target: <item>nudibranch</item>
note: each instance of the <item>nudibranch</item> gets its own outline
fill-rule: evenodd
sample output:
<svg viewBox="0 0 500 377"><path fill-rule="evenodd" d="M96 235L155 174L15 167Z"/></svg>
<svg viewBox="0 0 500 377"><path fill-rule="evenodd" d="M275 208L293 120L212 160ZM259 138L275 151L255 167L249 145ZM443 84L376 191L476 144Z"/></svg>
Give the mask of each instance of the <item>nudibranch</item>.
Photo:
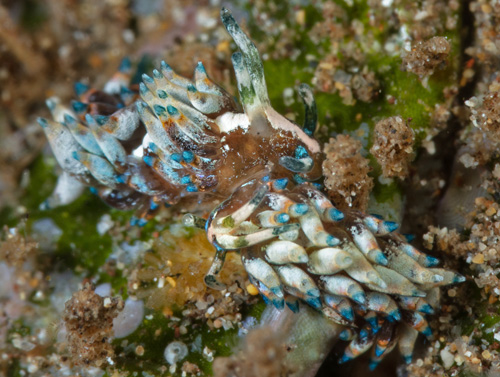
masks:
<svg viewBox="0 0 500 377"><path fill-rule="evenodd" d="M78 99L67 109L55 97L47 101L54 120L39 119L57 160L65 172L93 189L106 203L121 209L138 208L147 217L162 204L173 205L189 213L184 218L185 224L203 228L216 251L213 264L204 279L211 288L224 289L217 277L228 251L238 251L250 279L266 302L281 310L299 311L300 305L309 305L335 322L346 326L340 337L349 343L340 361L345 362L371 349L371 369L397 345L407 363L411 360L414 344L419 333L432 336L426 316L435 312L439 302L439 287L464 281L464 276L437 266L439 261L410 245L404 237L396 232L397 224L355 210L339 211L321 190L321 146L314 136L317 121L316 108L311 89L305 84L298 89L305 106L305 121L302 128L277 113L271 106L265 81L263 65L256 47L236 22L228 10L222 8L221 19L239 49L232 57L241 105L209 78L201 62L197 64L193 80L178 76L166 62L150 76L144 74L139 85L130 85L131 64L125 59L116 75L99 91L77 82L75 89Z"/></svg>

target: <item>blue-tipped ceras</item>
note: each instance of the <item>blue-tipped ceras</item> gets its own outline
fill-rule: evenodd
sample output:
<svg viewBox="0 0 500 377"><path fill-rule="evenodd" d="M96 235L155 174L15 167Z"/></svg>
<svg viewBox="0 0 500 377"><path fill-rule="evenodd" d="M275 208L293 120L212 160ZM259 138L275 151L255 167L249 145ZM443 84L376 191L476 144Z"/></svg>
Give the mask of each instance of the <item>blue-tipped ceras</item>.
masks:
<svg viewBox="0 0 500 377"><path fill-rule="evenodd" d="M55 97L47 101L54 121L39 119L65 176L60 179L66 183L77 181L91 187L106 203L121 209L138 208L145 218L155 212L162 202L192 213L184 217L185 223L206 229L207 236L215 248L216 255L204 281L215 290L225 288L217 279L227 251L238 250L252 282L267 302L279 309L297 311L302 303L321 311L331 320L346 326L340 338L349 342L341 361L345 362L371 349L371 365L373 369L397 344L406 362L410 360L418 332L431 337L431 331L426 319L439 305L439 286L461 282L465 278L453 272L435 267L438 261L414 248L396 230L396 224L353 210L340 212L314 182L321 178L322 147L313 136L317 122L316 106L310 89L306 84L298 88L306 109L304 126L300 127L276 112L271 106L267 91L262 61L254 44L241 29L227 9L221 9L222 22L240 50L232 55L240 101L240 105L223 89L211 81L201 62L196 66L193 80L179 76L164 62L151 76L145 75L139 86L129 86L131 67L127 59L101 92L80 84L74 85L78 99L69 108L62 106ZM64 196L59 186L55 193Z"/></svg>

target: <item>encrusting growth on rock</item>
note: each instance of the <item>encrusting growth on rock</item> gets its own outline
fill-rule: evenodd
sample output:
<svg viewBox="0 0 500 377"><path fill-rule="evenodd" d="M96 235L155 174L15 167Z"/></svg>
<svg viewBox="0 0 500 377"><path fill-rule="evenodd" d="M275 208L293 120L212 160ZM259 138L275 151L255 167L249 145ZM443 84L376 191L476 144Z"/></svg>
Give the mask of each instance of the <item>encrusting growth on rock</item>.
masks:
<svg viewBox="0 0 500 377"><path fill-rule="evenodd" d="M461 137L464 146L465 153L459 158L465 167L475 167L479 165L485 165L496 153L500 144L500 98L499 94L500 86L500 82L497 77L485 90L485 94L474 96L467 100L464 104L470 109L470 120L475 127L465 130Z"/></svg>
<svg viewBox="0 0 500 377"><path fill-rule="evenodd" d="M95 293L94 288L91 284L86 284L84 288L74 293L71 299L66 302L63 315L63 319L67 332L68 348L72 355L73 361L77 364L100 366L108 362L114 355L114 350L109 340L112 335L113 320L123 308L124 304L121 298L114 298L102 297Z"/></svg>
<svg viewBox="0 0 500 377"><path fill-rule="evenodd" d="M372 178L368 176L370 169L368 159L364 158L360 153L362 147L361 142L347 135L339 135L335 138L331 138L324 148L326 158L322 165L323 173L325 177L325 186L329 197L339 209L349 208L366 209L370 193L373 186L373 182Z"/></svg>
<svg viewBox="0 0 500 377"><path fill-rule="evenodd" d="M172 313L175 307L181 307L185 316L200 319L208 319L207 326L217 328L222 323L226 326L232 327L241 317L240 310L244 303L251 304L256 300L244 288L250 284L246 275L244 268L237 255L233 254L228 255L225 262L225 267L220 276L221 281L228 285L227 291L210 290L204 282L204 275L209 268L213 258L213 250L204 233L200 231L188 238L182 233L175 235L166 231L162 236L160 241L155 244L152 251L145 255L144 262L140 267L131 273L129 290L140 299L145 299L146 306L153 309L160 310L165 314ZM209 307L213 307L211 311L207 311Z"/></svg>
<svg viewBox="0 0 500 377"><path fill-rule="evenodd" d="M409 169L409 164L413 157L413 153L414 135L413 131L405 121L399 116L384 118L375 125L373 145L370 151L381 166L384 177L398 177L403 179L408 175Z"/></svg>
<svg viewBox="0 0 500 377"><path fill-rule="evenodd" d="M471 289L466 287L454 287L443 292L445 301L439 320L439 329L442 335L439 346L429 347L429 352L422 361L413 363L409 368L410 375L421 376L455 375L455 371L462 369L470 370L470 374L497 376L500 369L500 355L499 351L500 331L495 313L498 307L500 280L498 276L500 257L498 246L500 237L500 221L499 204L490 198L481 196L475 198L473 210L465 216L465 232L459 233L454 229L431 227L423 237L425 247L437 253L445 253L459 261L466 262L471 279L474 283L474 295L480 296L480 304L475 300L471 300ZM466 331L458 332L460 324L450 319L455 312L467 313L472 324ZM500 168L496 163L492 176L487 175L482 184L487 191L498 192L498 175L494 171ZM453 259L447 259L448 263L453 263ZM493 318L491 324L486 322Z"/></svg>
<svg viewBox="0 0 500 377"><path fill-rule="evenodd" d="M403 67L408 71L418 75L421 77L433 74L436 69L445 66L451 49L450 43L443 37L434 37L424 42L417 42L412 48L403 58Z"/></svg>
<svg viewBox="0 0 500 377"><path fill-rule="evenodd" d="M424 235L424 245L427 249L446 253L456 258L463 258L471 267L475 282L479 288L484 289L484 296L491 302L496 302L500 297L500 279L498 275L498 267L500 263L500 254L498 246L500 238L500 206L496 201L486 197L477 197L474 202L474 209L466 217L465 229L467 230L467 236L462 236L454 229L430 227L428 233ZM492 177L491 181L485 181L484 185L496 186L496 182L492 184L496 177Z"/></svg>
<svg viewBox="0 0 500 377"><path fill-rule="evenodd" d="M500 96L498 91L486 93L482 100L482 104L477 103L480 101L475 97L472 97L466 104L471 108L471 119L474 125L492 136L497 140L500 136Z"/></svg>

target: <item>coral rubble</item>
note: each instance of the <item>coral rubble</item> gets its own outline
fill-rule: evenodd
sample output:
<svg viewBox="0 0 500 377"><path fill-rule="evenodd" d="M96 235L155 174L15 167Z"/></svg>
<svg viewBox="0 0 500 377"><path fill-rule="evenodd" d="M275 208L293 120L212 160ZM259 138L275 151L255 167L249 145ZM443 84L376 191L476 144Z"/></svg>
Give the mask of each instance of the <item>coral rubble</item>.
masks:
<svg viewBox="0 0 500 377"><path fill-rule="evenodd" d="M347 135L339 135L335 138L333 138L325 145L324 150L326 157L322 167L325 178L325 186L329 196L334 203L340 208L354 208L365 210L367 206L370 192L373 186L372 178L367 175L371 169L369 165L369 161L360 154L362 146L359 141Z"/></svg>
<svg viewBox="0 0 500 377"><path fill-rule="evenodd" d="M412 48L410 52L406 53L403 57L403 65L405 69L421 77L431 75L435 70L443 67L447 61L451 47L449 42L443 37L434 37L424 42L419 41Z"/></svg>
<svg viewBox="0 0 500 377"><path fill-rule="evenodd" d="M124 307L123 301L119 298L102 297L95 293L93 288L90 284L86 284L83 289L73 294L72 298L66 302L64 312L62 317L67 333L68 348L72 356L74 363L95 366L101 366L106 363L113 363L114 351L110 343L113 327L113 320Z"/></svg>
<svg viewBox="0 0 500 377"><path fill-rule="evenodd" d="M375 126L374 133L374 140L373 145L370 151L382 167L384 177L398 177L403 179L409 174L409 163L413 157L414 143L414 132L408 124L399 115L381 120Z"/></svg>

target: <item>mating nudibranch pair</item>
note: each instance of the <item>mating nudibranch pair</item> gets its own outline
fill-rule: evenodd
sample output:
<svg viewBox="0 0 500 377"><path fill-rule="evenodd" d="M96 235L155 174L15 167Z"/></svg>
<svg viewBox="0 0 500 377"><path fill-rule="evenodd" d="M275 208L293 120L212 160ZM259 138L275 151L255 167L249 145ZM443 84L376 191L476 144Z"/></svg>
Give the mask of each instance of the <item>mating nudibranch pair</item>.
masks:
<svg viewBox="0 0 500 377"><path fill-rule="evenodd" d="M75 87L79 100L72 103L71 109L64 107L54 98L47 101L55 121L39 119L57 159L66 173L89 186L107 203L121 209L137 208L150 215L162 204L177 204L184 210L198 210L200 216L210 211L208 220L191 213L185 216L185 223L204 228L216 251L213 264L206 276L206 283L217 290L225 287L216 279L227 251L238 250L251 281L266 300L277 308L298 311L302 302L322 312L332 320L346 326L340 338L350 341L341 360L346 361L372 349L371 368L375 367L397 344L406 361L410 360L418 332L430 337L431 331L426 319L439 305L439 286L461 282L465 279L456 273L435 267L439 261L412 247L396 230L396 224L353 210L342 212L322 193L320 184L313 182L321 178L322 148L313 137L317 118L312 92L305 84L299 90L306 108L305 125L301 128L272 109L267 92L262 61L254 44L242 31L228 10L221 11L222 22L240 50L232 55L241 106L226 92L209 79L201 62L196 68L193 81L179 76L165 63L150 76L145 75L138 87L130 84L131 67L128 61L123 62L118 73L107 83L103 91L94 90L78 82Z"/></svg>

